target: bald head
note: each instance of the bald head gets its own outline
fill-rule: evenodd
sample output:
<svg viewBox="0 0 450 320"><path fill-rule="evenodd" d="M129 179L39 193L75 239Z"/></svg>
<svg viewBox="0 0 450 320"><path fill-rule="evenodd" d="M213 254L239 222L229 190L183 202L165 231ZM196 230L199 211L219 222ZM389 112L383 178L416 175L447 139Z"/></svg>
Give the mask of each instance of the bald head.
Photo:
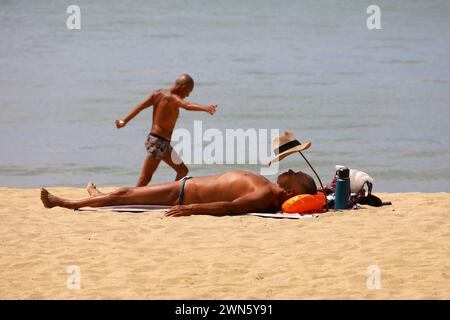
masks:
<svg viewBox="0 0 450 320"><path fill-rule="evenodd" d="M171 89L171 92L176 94L180 96L182 98L188 97L192 91L194 87L194 81L190 75L186 74L181 74L175 82Z"/></svg>
<svg viewBox="0 0 450 320"><path fill-rule="evenodd" d="M175 82L175 87L180 88L189 88L192 90L194 86L194 81L190 75L186 74L181 74Z"/></svg>
<svg viewBox="0 0 450 320"><path fill-rule="evenodd" d="M317 187L314 180L311 176L305 174L305 176L296 180L298 186L300 190L303 190L299 193L308 194L316 194L317 192Z"/></svg>
<svg viewBox="0 0 450 320"><path fill-rule="evenodd" d="M291 190L295 195L300 194L317 194L317 187L313 178L307 174L300 171L296 172L290 170L278 176L277 182L280 186L286 190Z"/></svg>

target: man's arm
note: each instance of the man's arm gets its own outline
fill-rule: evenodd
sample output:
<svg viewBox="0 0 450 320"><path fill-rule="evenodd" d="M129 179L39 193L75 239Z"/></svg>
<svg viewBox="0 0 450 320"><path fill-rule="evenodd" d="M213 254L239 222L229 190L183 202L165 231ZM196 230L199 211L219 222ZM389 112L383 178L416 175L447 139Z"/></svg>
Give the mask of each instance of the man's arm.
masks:
<svg viewBox="0 0 450 320"><path fill-rule="evenodd" d="M211 215L218 216L243 214L251 212L266 211L271 207L271 197L265 192L260 192L256 191L252 193L239 198L233 201L225 201L208 203L184 205L175 206L165 213L166 216L176 216L199 215Z"/></svg>
<svg viewBox="0 0 450 320"><path fill-rule="evenodd" d="M187 102L180 98L177 98L177 102L181 108L191 111L202 111L210 113L211 115L215 113L216 111L217 105L203 105L192 103Z"/></svg>
<svg viewBox="0 0 450 320"><path fill-rule="evenodd" d="M149 106L153 105L154 94L151 94L146 100L142 102L135 106L123 120L116 120L116 126L117 128L121 128L123 127L144 109L149 107Z"/></svg>

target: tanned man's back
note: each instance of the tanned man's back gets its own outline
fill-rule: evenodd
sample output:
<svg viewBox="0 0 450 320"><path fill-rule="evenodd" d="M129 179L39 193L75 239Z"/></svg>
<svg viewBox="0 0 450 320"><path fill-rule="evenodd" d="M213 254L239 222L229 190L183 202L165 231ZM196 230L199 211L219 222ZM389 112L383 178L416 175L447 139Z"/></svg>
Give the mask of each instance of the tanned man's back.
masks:
<svg viewBox="0 0 450 320"><path fill-rule="evenodd" d="M170 141L177 120L179 115L179 102L178 104L179 97L175 97L168 89L161 89L153 92L153 116L151 132L157 134L166 139Z"/></svg>

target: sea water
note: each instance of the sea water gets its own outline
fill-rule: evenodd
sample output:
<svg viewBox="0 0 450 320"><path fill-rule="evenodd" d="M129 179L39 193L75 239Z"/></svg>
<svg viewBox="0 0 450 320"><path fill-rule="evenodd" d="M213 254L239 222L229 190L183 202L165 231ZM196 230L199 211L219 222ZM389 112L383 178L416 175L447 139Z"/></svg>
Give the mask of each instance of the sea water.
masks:
<svg viewBox="0 0 450 320"><path fill-rule="evenodd" d="M181 112L177 127L192 130L195 121L202 121L204 128L230 129L242 128L291 130L301 142L312 141L312 148L305 153L326 184L332 180L336 163L364 171L374 178L374 191L398 192L405 191L450 191L450 144L449 140L450 92L450 1L287 1L124 1L0 1L0 186L14 187L63 186L83 186L90 179L101 185L127 186L135 184L146 153L144 143L151 124L151 110L145 110L125 128L116 130L114 120L122 118L154 89L169 86L178 75L186 72L192 75L197 83L189 101L218 104L219 108L214 117L202 112ZM259 172L260 166L254 164L200 165L190 165L190 175L197 176L218 173L237 168ZM377 4L381 10L381 30L367 29L367 6ZM77 4L81 11L81 30L67 29L67 6ZM282 161L280 170L292 169L311 172L297 154ZM176 174L163 163L153 177L153 182L171 181Z"/></svg>

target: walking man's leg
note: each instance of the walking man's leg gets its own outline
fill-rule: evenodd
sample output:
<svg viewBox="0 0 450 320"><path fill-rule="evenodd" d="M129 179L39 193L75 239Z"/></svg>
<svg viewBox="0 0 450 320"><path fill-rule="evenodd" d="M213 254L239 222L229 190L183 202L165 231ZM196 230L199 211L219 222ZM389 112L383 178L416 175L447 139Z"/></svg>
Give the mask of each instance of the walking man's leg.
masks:
<svg viewBox="0 0 450 320"><path fill-rule="evenodd" d="M162 160L172 168L176 171L177 174L175 180L176 182L187 175L189 171L187 167L183 162L179 155L177 154L175 150L172 149L171 152L167 152L164 156Z"/></svg>
<svg viewBox="0 0 450 320"><path fill-rule="evenodd" d="M140 176L136 184L136 188L137 187L147 186L148 184L151 180L152 176L156 170L161 160L153 157L154 156L148 155L145 160L142 168Z"/></svg>

